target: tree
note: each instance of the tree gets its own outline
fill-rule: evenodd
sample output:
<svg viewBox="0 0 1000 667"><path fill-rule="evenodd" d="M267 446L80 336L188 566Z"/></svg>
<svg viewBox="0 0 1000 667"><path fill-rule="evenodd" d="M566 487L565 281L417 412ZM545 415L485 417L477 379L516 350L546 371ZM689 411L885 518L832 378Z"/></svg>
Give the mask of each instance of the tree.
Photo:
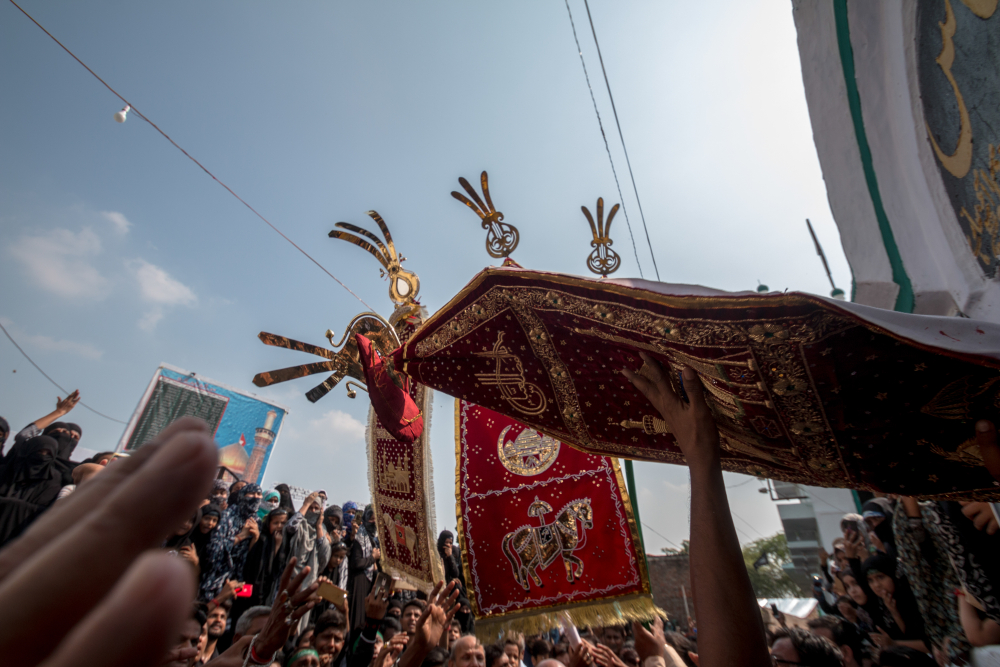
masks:
<svg viewBox="0 0 1000 667"><path fill-rule="evenodd" d="M779 532L769 537L763 538L742 546L742 553L752 586L758 598L805 597L809 597L790 577L782 566L792 561L784 532ZM766 563L755 568L753 564L766 554Z"/></svg>
<svg viewBox="0 0 1000 667"><path fill-rule="evenodd" d="M669 555L689 555L690 549L690 540L682 540L681 547L677 548L665 547L661 549L664 554Z"/></svg>

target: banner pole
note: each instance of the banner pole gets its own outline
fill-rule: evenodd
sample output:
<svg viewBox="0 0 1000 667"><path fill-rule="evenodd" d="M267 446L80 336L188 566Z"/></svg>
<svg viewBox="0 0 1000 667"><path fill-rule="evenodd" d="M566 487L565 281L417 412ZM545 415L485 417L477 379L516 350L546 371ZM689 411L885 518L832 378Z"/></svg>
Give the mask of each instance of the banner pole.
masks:
<svg viewBox="0 0 1000 667"><path fill-rule="evenodd" d="M639 509L636 489L634 479L633 460L626 459L624 464L627 489L631 500L632 508L636 522L644 559L646 555L645 543Z"/></svg>

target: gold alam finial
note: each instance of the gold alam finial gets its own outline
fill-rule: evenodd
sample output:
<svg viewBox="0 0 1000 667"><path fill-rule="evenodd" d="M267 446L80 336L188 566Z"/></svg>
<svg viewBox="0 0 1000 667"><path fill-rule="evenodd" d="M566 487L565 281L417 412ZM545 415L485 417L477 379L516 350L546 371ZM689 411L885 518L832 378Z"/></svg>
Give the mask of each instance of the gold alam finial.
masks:
<svg viewBox="0 0 1000 667"><path fill-rule="evenodd" d="M329 234L330 237L347 241L358 246L372 254L384 266L384 272L380 271L381 276L388 272L389 284L389 297L396 306L412 304L416 298L419 291L420 283L416 274L401 267L401 262L406 260L405 256L397 255L388 227L375 210L366 212L377 224L385 239L385 244L376 236L364 229L345 222L339 222L334 226L352 231L374 241L377 248L360 237L333 229Z"/></svg>
<svg viewBox="0 0 1000 667"><path fill-rule="evenodd" d="M399 338L391 324L375 313L361 313L351 320L339 341L335 341L335 333L331 330L326 330L326 336L333 350L324 348L267 332L260 332L259 338L264 344L312 354L328 360L260 373L253 378L253 383L259 388L323 372L332 372L327 379L306 393L307 400L315 402L324 396L347 376L357 381L347 383L348 397L353 398L356 394L352 386L366 391L364 370L361 365L355 334L365 335L384 357L401 344Z"/></svg>
<svg viewBox="0 0 1000 667"><path fill-rule="evenodd" d="M589 223L593 234L591 244L594 249L587 258L587 266L592 272L600 274L604 277L616 271L620 266L621 260L619 255L609 247L614 243L609 234L611 223L619 208L619 204L615 204L610 210L607 220L603 221L603 209L604 205L602 197L597 199L597 219L596 223L590 212L585 206L580 206Z"/></svg>
<svg viewBox="0 0 1000 667"><path fill-rule="evenodd" d="M502 222L504 215L496 210L490 197L487 172L483 171L481 175L481 182L485 203L474 189L464 177L459 177L459 182L472 199L452 190L451 195L471 208L481 219L483 229L489 229L486 244L487 252L494 258L507 258L517 247L519 240L518 228Z"/></svg>

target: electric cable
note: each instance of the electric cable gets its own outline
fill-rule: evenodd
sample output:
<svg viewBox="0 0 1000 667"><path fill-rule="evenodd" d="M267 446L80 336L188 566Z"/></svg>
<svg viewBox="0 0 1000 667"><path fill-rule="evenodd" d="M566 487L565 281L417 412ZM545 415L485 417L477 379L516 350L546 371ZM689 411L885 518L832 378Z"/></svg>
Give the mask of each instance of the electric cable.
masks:
<svg viewBox="0 0 1000 667"><path fill-rule="evenodd" d="M621 192L620 186L601 118L596 102L584 59L575 28L575 26L569 4L569 0L565 0L567 10L569 17L574 38L576 44L590 94L599 125L601 133L611 166L626 222L640 274L640 277L644 277L640 262L638 257L637 250L626 208L624 199Z"/></svg>
<svg viewBox="0 0 1000 667"><path fill-rule="evenodd" d="M680 549L682 548L659 532L654 528L650 526L644 522L642 522L643 527L644 526L676 548Z"/></svg>
<svg viewBox="0 0 1000 667"><path fill-rule="evenodd" d="M0 322L0 328L14 346L48 381L58 388L68 396L71 393L60 385L54 380L32 360L30 356L25 352ZM127 422L116 419L100 412L92 408L81 400L79 404L92 412L111 421L121 424L127 424Z"/></svg>
<svg viewBox="0 0 1000 667"><path fill-rule="evenodd" d="M658 269L650 239L634 176L616 109L608 78L591 14L588 0L584 0L585 6L602 70L618 131L629 172L641 218L655 273L658 281L660 280ZM622 203L623 211L625 207Z"/></svg>
<svg viewBox="0 0 1000 667"><path fill-rule="evenodd" d="M260 213L238 195L227 185L217 177L147 117L143 114L130 102L120 94L28 13L14 0L9 0L12 4L100 82L111 92L123 102L130 107L133 112L145 121L188 158L278 234L364 305L372 312L377 312L346 285Z"/></svg>

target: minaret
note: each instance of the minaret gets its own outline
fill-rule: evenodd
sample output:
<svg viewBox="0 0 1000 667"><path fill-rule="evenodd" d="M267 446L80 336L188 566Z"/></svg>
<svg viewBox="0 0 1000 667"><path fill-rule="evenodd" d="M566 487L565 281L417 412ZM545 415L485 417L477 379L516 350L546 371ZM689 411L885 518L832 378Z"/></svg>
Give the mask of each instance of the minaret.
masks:
<svg viewBox="0 0 1000 667"><path fill-rule="evenodd" d="M250 459L245 472L242 479L251 483L256 483L260 474L264 462L264 458L268 448L274 440L275 434L272 429L277 413L272 410L267 412L267 417L264 426L256 429L254 441L255 442Z"/></svg>

